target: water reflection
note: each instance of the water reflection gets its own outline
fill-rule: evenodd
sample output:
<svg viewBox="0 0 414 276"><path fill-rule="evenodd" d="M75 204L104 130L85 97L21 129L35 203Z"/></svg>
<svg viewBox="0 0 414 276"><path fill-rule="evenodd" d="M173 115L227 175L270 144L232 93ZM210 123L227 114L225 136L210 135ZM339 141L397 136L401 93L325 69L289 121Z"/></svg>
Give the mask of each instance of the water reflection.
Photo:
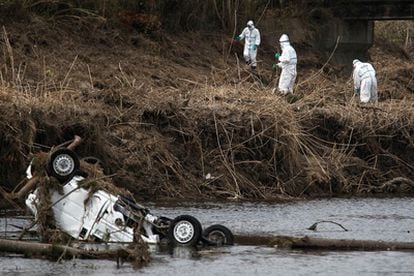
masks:
<svg viewBox="0 0 414 276"><path fill-rule="evenodd" d="M173 247L170 252L172 257L174 258L189 259L199 259L200 257L196 248L192 247Z"/></svg>

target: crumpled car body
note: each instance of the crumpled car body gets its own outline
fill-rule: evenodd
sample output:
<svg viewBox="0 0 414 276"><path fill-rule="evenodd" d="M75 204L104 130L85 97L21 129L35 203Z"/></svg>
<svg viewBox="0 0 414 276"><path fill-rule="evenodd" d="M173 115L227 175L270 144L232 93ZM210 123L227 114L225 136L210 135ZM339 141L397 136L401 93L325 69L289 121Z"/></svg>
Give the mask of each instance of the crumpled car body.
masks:
<svg viewBox="0 0 414 276"><path fill-rule="evenodd" d="M51 205L55 221L56 227L77 240L111 242L132 242L136 239L135 232L139 233L143 241L152 244L157 244L164 240L174 245L183 246L194 246L199 244L210 245L233 245L233 235L227 227L219 224L212 225L203 230L199 220L189 215L180 215L173 219L162 216L156 216L150 213L148 209L139 204L131 197L111 194L103 190L99 190L91 192L82 186L83 181L87 181L87 173L80 171L80 163L75 153L67 149L59 149L52 153L45 165L49 177L55 177L60 183L61 189L49 189ZM40 202L39 188L34 188L26 197L25 203L37 219ZM26 171L27 179L35 178L32 174L32 162Z"/></svg>

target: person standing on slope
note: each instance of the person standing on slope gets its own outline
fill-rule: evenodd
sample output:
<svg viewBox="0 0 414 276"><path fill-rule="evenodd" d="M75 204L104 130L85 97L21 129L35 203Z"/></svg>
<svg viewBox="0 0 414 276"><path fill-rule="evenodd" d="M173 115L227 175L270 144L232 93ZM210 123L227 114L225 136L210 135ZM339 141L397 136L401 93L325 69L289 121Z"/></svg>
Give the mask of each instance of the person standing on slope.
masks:
<svg viewBox="0 0 414 276"><path fill-rule="evenodd" d="M374 102L378 102L377 89L377 82L375 69L373 67L370 63L364 63L356 59L353 62L354 71L353 72L354 88L354 92L360 96L360 101L363 103Z"/></svg>
<svg viewBox="0 0 414 276"><path fill-rule="evenodd" d="M247 26L242 32L236 39L239 41L243 39L245 39L243 56L246 62L246 64L250 65L252 69L256 69L257 63L256 59L257 55L258 46L260 45L261 41L260 33L258 29L257 28L256 29L252 20L247 21Z"/></svg>
<svg viewBox="0 0 414 276"><path fill-rule="evenodd" d="M282 94L293 93L293 89L297 74L296 68L297 62L297 55L295 50L290 44L288 35L282 34L279 40L281 49L283 54L276 53L275 58L280 62L276 65L281 68L281 72L278 85L278 89Z"/></svg>

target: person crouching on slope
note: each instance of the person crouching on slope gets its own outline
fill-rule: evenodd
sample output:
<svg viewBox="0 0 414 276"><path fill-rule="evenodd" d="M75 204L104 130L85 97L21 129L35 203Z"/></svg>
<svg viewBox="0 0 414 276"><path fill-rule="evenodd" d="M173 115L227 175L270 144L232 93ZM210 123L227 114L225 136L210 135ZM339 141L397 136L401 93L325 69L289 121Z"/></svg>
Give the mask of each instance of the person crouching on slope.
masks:
<svg viewBox="0 0 414 276"><path fill-rule="evenodd" d="M376 102L378 101L377 90L377 82L375 69L373 67L370 63L364 63L356 59L353 62L354 71L353 72L354 88L354 92L358 95L359 93L361 103Z"/></svg>

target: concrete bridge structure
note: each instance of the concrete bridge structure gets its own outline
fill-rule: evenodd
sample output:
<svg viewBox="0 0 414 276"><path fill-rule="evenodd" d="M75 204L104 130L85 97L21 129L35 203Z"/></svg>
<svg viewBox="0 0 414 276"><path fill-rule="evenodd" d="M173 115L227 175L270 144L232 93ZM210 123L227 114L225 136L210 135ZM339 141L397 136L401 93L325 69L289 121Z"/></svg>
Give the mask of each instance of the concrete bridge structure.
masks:
<svg viewBox="0 0 414 276"><path fill-rule="evenodd" d="M379 20L414 20L414 0L308 0L309 8L313 17L319 22L321 26L319 34L315 42L327 56L335 50L334 60L339 63L349 64L354 58L367 59L367 50L372 46L374 38L374 21ZM329 10L329 16L325 11Z"/></svg>

